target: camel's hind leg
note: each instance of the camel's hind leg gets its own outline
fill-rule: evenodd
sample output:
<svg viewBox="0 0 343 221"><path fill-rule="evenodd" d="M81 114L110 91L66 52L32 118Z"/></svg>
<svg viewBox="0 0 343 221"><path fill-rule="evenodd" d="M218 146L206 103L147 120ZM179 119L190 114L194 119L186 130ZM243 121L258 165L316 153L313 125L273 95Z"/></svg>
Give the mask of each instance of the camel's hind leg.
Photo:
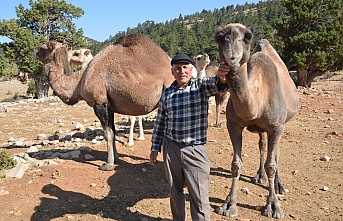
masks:
<svg viewBox="0 0 343 221"><path fill-rule="evenodd" d="M95 104L93 108L96 115L99 119L105 133L105 137L107 141L107 145L108 155L107 162L103 164L103 165L99 167L100 170L109 171L114 169L114 164L117 160L118 159L118 155L115 144L115 134L114 117L114 113L111 113L109 106L107 103L103 103L105 104Z"/></svg>
<svg viewBox="0 0 343 221"><path fill-rule="evenodd" d="M265 132L263 133L258 133L259 135L259 143L260 159L260 163L259 168L257 172L257 175L251 180L255 183L264 183L266 180L264 168L264 155L266 151L266 134Z"/></svg>
<svg viewBox="0 0 343 221"><path fill-rule="evenodd" d="M130 127L128 141L125 145L126 146L133 146L134 144L134 140L133 135L134 131L134 127L136 120L136 116L130 116L129 121ZM144 131L142 121L142 116L138 116L137 118L138 118L139 133L139 137L138 135L137 140L145 140L144 133Z"/></svg>
<svg viewBox="0 0 343 221"><path fill-rule="evenodd" d="M137 140L144 141L145 139L144 135L143 122L142 123L143 118L142 116L138 116L139 133L139 137L138 135Z"/></svg>
<svg viewBox="0 0 343 221"><path fill-rule="evenodd" d="M260 160L260 164L257 174L253 179L252 177L252 182L257 183L264 183L266 180L264 168L264 155L266 151L266 133L258 133L259 135L259 142ZM278 168L275 173L274 186L276 194L285 194L285 190L284 189L280 178L278 172Z"/></svg>
<svg viewBox="0 0 343 221"><path fill-rule="evenodd" d="M222 93L219 93L215 94L216 110L216 127L221 127L220 118L220 114L222 107L223 103L227 100L230 94L228 93L230 92L226 92Z"/></svg>
<svg viewBox="0 0 343 221"><path fill-rule="evenodd" d="M223 101L222 100L220 93L216 93L218 94L215 94L216 110L216 127L221 127L220 118L220 114Z"/></svg>
<svg viewBox="0 0 343 221"><path fill-rule="evenodd" d="M262 210L262 215L275 218L283 218L284 216L283 210L280 208L278 197L276 196L275 183L275 179L278 169L278 160L280 151L279 148L279 144L284 127L285 126L281 125L270 134L268 134L268 144L267 157L265 165L265 169L267 174L269 185L269 195L267 199L267 204Z"/></svg>

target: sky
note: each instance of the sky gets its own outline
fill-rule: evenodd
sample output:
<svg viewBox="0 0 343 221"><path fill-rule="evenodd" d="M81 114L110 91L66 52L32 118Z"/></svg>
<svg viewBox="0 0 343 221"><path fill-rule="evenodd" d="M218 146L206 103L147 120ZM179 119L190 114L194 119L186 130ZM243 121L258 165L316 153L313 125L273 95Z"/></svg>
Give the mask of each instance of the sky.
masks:
<svg viewBox="0 0 343 221"><path fill-rule="evenodd" d="M160 0L119 0L121 1L105 0L92 1L84 0L66 0L66 2L75 6L80 7L84 10L84 14L81 18L72 20L76 24L76 28L82 28L85 36L98 41L102 42L109 38L110 35L114 36L116 34L120 31L126 31L128 27L132 28L137 27L138 23L143 23L148 20L151 20L157 23L169 21L173 19L178 18L180 14L183 16L193 14L197 12L201 12L203 9L213 11L216 7L217 9L231 5L243 5L246 3L258 3L260 0L210 0L204 1L200 0L174 0L170 1ZM1 1L0 14L0 20L6 19L17 18L15 11L15 7L21 4L26 8L29 8L29 0L7 0L5 3ZM10 39L0 36L0 42L2 43L8 41Z"/></svg>

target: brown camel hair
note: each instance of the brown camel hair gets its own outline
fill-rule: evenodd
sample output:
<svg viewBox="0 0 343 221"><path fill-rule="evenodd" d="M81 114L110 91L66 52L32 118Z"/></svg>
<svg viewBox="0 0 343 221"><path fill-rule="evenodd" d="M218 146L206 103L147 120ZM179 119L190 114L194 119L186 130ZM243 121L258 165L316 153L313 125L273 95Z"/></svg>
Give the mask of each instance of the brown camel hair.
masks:
<svg viewBox="0 0 343 221"><path fill-rule="evenodd" d="M93 58L90 49L81 48L80 49L74 50L69 50L68 53L68 58L70 62L71 63L76 65L80 67L81 69L86 67L88 64ZM125 146L133 146L134 144L134 138L133 136L135 123L137 117L138 121L139 131L139 136L135 139L140 140L145 140L144 133L142 118L142 116L129 116L129 124L130 126L128 139L126 143L125 142Z"/></svg>
<svg viewBox="0 0 343 221"><path fill-rule="evenodd" d="M214 62L210 61L208 54L204 54L193 57L193 61L194 60L196 64L196 68L198 72L198 78L201 77L213 77L217 75L218 69L218 65ZM226 91L222 93L217 93L215 94L216 112L216 121L215 126L217 127L221 127L220 119L220 115L223 103L227 100L230 94L229 91Z"/></svg>
<svg viewBox="0 0 343 221"><path fill-rule="evenodd" d="M118 157L115 141L114 113L136 116L147 114L156 109L161 95L164 88L170 86L174 79L170 70L171 66L169 57L163 50L144 35L140 34L134 34L120 38L115 44L109 45L99 52L93 59L86 68L74 73L71 72L68 60L67 49L65 45L57 42L49 42L35 49L35 54L36 58L44 63L48 71L48 78L52 88L56 94L64 102L69 105L75 104L81 100L85 100L89 106L93 107L95 114L99 119L104 130L107 141L108 159L100 168L102 170L113 170Z"/></svg>
<svg viewBox="0 0 343 221"><path fill-rule="evenodd" d="M232 186L230 192L222 206L217 208L216 212L222 215L230 216L234 216L238 214L237 205L237 188L239 177L242 171L243 164L242 159L242 132L244 128L251 132L255 132L259 134L260 162L260 168L255 178L258 183L264 180L263 170L263 154L266 144L266 136L267 138L267 157L264 166L268 178L269 186L269 193L266 206L261 210L262 215L277 218L283 218L284 214L280 206L276 193L283 190L282 184L278 176L279 143L284 129L285 123L291 119L297 111L299 103L297 91L294 84L289 76L287 68L277 53L266 39L258 41L254 51L250 54L251 43L253 36L253 29L247 28L241 24L234 23L218 29L215 34L219 49L220 62L229 66L231 71L226 75L230 93L230 97L226 109L227 127L234 151L231 169L232 171Z"/></svg>

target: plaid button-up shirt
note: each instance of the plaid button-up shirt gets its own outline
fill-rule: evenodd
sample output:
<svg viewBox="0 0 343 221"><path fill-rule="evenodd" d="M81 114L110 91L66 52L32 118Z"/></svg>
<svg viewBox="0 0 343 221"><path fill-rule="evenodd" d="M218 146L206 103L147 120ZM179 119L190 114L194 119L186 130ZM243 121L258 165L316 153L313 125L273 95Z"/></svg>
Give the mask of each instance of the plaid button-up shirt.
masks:
<svg viewBox="0 0 343 221"><path fill-rule="evenodd" d="M219 84L217 76L215 77L194 79L190 80L187 86L181 89L177 87L176 81L168 88L163 91L159 102L158 111L152 137L152 144L151 151L161 151L162 140L164 136L176 142L190 145L205 144L207 140L208 118L209 97L214 95L218 92L223 92L227 90L227 85Z"/></svg>

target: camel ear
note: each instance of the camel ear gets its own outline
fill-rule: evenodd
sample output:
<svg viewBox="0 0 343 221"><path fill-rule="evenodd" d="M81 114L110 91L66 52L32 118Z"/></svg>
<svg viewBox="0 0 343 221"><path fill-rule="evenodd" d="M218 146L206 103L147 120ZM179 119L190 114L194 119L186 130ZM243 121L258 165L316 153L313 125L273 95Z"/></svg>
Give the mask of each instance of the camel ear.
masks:
<svg viewBox="0 0 343 221"><path fill-rule="evenodd" d="M225 36L226 32L223 28L219 26L216 31L215 36L215 41L218 43L223 36Z"/></svg>
<svg viewBox="0 0 343 221"><path fill-rule="evenodd" d="M248 28L244 34L244 41L246 44L250 44L253 37L253 28Z"/></svg>
<svg viewBox="0 0 343 221"><path fill-rule="evenodd" d="M56 48L56 46L57 42L51 41L50 40L47 44L48 49L52 51Z"/></svg>
<svg viewBox="0 0 343 221"><path fill-rule="evenodd" d="M86 51L85 49L84 55L88 56L91 52L90 51L88 48Z"/></svg>

